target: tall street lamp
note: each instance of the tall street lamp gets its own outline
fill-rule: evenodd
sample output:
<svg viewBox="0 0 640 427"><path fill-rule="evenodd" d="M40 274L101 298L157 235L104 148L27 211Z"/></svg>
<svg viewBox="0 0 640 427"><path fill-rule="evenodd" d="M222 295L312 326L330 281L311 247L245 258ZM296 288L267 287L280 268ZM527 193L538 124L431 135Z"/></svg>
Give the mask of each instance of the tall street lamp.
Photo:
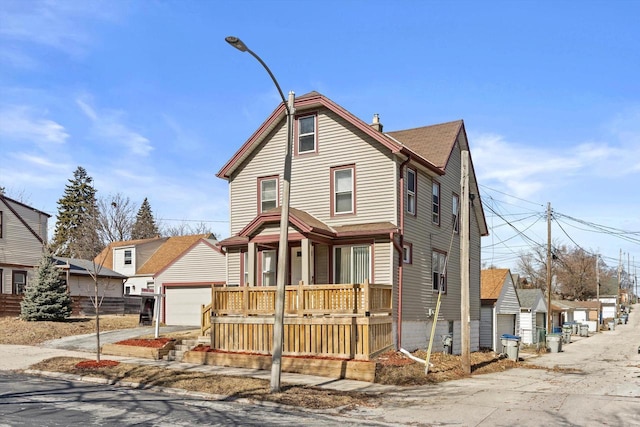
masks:
<svg viewBox="0 0 640 427"><path fill-rule="evenodd" d="M289 215L291 171L291 148L293 144L293 116L295 112L294 104L295 96L293 92L289 92L288 103L285 98L279 84L271 71L262 59L245 45L238 37L229 36L224 39L231 45L242 52L247 52L260 62L271 78L278 91L286 110L287 118L287 144L284 161L283 182L283 192L281 208L280 230L277 272L275 314L273 329L272 362L270 389L272 393L280 392L282 352L284 329L285 288L286 282Z"/></svg>

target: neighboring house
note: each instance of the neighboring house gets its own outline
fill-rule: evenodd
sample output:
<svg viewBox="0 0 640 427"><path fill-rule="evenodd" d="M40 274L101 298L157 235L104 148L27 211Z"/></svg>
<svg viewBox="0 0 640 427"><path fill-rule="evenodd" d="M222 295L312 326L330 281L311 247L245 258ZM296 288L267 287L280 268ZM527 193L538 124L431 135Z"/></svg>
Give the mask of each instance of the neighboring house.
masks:
<svg viewBox="0 0 640 427"><path fill-rule="evenodd" d="M223 285L226 280L226 262L224 253L217 245L217 240L201 238L166 266L154 275L154 281L156 285L165 295L163 302L163 323L170 325L177 325L200 326L202 305L208 305L211 301L211 288L215 285Z"/></svg>
<svg viewBox="0 0 640 427"><path fill-rule="evenodd" d="M0 293L7 294L23 294L30 280L34 269L38 264L43 254L44 247L47 241L47 226L50 215L7 197L0 193Z"/></svg>
<svg viewBox="0 0 640 427"><path fill-rule="evenodd" d="M596 301L574 301L565 300L561 301L555 301L556 305L560 305L572 308L572 317L571 321L574 321L580 323L585 323L588 321L596 321L598 317L598 311L600 308L600 304Z"/></svg>
<svg viewBox="0 0 640 427"><path fill-rule="evenodd" d="M519 334L524 344L534 344L539 342L541 337L541 331L546 331L547 315L548 312L544 294L540 289L516 289L517 296L520 304L519 325Z"/></svg>
<svg viewBox="0 0 640 427"><path fill-rule="evenodd" d="M126 276L102 266L96 266L93 261L60 257L54 257L57 266L64 275L70 295L73 297L78 296L95 296L95 282L92 273L97 269L98 294L100 297L113 298L122 298L123 294L124 284L127 279Z"/></svg>
<svg viewBox="0 0 640 427"><path fill-rule="evenodd" d="M487 269L481 271L481 298L480 347L485 348L490 348L498 352L502 351L501 335L506 334L514 335L519 329L519 322L520 304L512 276L509 269Z"/></svg>
<svg viewBox="0 0 640 427"><path fill-rule="evenodd" d="M551 320L552 332L561 332L563 324L574 320L574 308L572 305L566 304L564 300L552 300L551 305Z"/></svg>
<svg viewBox="0 0 640 427"><path fill-rule="evenodd" d="M612 319L617 317L617 312L616 314L618 301L616 295L600 295L599 301L600 301L602 309L602 323L607 319Z"/></svg>
<svg viewBox="0 0 640 427"><path fill-rule="evenodd" d="M440 286L443 292L436 332L435 346L441 345L440 335L453 333L454 353L461 352L460 334L461 320L460 228L457 220L461 202L461 151L470 149L462 120L452 122L385 133L377 115L369 125L321 94L313 92L296 98L292 159L286 283L295 285L376 284L391 286L392 304L389 338L393 345L411 350L427 347ZM227 283L250 287L275 285L283 185L283 161L287 139L285 107L281 104L218 172L217 176L228 181L230 194L230 238L220 242L227 255ZM473 167L469 165L470 218L470 294L471 350L479 349L480 297L480 238L488 233Z"/></svg>
<svg viewBox="0 0 640 427"><path fill-rule="evenodd" d="M129 277L125 286L125 294L138 295L144 292L155 292L160 288L155 286L154 275L166 267L199 240L203 238L211 238L210 234L195 235L155 238L111 243L94 259L96 263Z"/></svg>

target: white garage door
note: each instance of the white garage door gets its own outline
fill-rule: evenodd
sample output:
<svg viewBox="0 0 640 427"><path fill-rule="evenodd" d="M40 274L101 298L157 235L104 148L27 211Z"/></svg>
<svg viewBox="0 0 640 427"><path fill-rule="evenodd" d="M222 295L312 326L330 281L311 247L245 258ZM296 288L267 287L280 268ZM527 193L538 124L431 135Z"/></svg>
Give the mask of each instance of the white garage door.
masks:
<svg viewBox="0 0 640 427"><path fill-rule="evenodd" d="M165 317L165 323L168 325L179 325L200 327L200 320L201 306L210 304L211 300L211 286L201 287L181 287L165 287L166 300L165 305L166 312Z"/></svg>
<svg viewBox="0 0 640 427"><path fill-rule="evenodd" d="M497 326L498 350L502 347L501 343L500 338L503 334L515 335L515 326L516 314L498 314L497 317Z"/></svg>

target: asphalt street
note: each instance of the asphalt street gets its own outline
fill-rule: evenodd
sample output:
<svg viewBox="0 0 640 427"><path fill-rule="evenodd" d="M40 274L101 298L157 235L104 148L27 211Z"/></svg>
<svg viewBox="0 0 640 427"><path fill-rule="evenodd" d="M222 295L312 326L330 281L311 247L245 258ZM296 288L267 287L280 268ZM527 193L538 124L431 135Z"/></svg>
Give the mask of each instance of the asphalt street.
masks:
<svg viewBox="0 0 640 427"><path fill-rule="evenodd" d="M466 379L418 387L394 387L349 380L334 380L320 377L283 373L283 382L313 385L340 390L352 390L382 393L382 405L373 408L363 407L343 411L315 424L308 421L325 413L311 413L309 420L294 411L290 418L270 419L271 425L341 425L487 426L640 426L640 306L636 305L629 318L629 323L591 336L574 338L572 343L563 346L563 351L527 358L522 367L492 374L478 375ZM83 347L77 343L85 340L91 350L96 338L90 335L51 343L43 347L0 346L0 371L26 369L30 364L54 355L89 355L77 350ZM269 378L269 372L156 361L127 359L131 363L160 364L172 369L187 369L228 374ZM197 425L254 425L251 417L244 424L241 419L213 419L212 424L193 422ZM240 406L221 410L251 412L264 405L231 402ZM211 397L193 396L183 401L196 402L204 407L210 404ZM279 413L290 413L292 408L279 407ZM163 425L159 419L145 425ZM126 337L113 335L110 339L117 340ZM0 401L4 402L8 396L3 392ZM128 331L121 334L133 334L139 331ZM48 391L43 391L40 395L48 396ZM57 403L48 408L53 411ZM0 416L0 427L4 420Z"/></svg>

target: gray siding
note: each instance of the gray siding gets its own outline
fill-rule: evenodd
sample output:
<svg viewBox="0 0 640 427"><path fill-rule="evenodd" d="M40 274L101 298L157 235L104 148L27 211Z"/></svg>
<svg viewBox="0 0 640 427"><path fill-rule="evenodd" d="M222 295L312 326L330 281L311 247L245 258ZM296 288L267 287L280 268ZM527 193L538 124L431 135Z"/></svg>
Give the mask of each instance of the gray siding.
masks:
<svg viewBox="0 0 640 427"><path fill-rule="evenodd" d="M231 249L226 253L227 279L227 284L232 285L239 285L241 282L241 274L242 274L240 269L241 265L240 261L242 254L238 249ZM251 283L250 285L256 285Z"/></svg>
<svg viewBox="0 0 640 427"><path fill-rule="evenodd" d="M155 277L156 284L169 283L187 283L222 282L226 282L226 263L224 254L219 252L202 241L185 253L165 270Z"/></svg>
<svg viewBox="0 0 640 427"><path fill-rule="evenodd" d="M292 163L291 192L290 206L304 210L329 225L339 225L386 221L395 222L395 165L391 155L387 150L351 125L327 110L318 110L318 154L294 157ZM231 234L236 234L257 215L257 178L274 175L281 176L286 135L285 129L280 125L230 180L231 210ZM355 164L356 215L347 215L332 218L330 210L330 191L331 167Z"/></svg>
<svg viewBox="0 0 640 427"><path fill-rule="evenodd" d="M329 246L322 244L316 244L314 249L315 263L314 269L315 273L315 278L314 283L319 284L325 284L330 283L329 260Z"/></svg>

